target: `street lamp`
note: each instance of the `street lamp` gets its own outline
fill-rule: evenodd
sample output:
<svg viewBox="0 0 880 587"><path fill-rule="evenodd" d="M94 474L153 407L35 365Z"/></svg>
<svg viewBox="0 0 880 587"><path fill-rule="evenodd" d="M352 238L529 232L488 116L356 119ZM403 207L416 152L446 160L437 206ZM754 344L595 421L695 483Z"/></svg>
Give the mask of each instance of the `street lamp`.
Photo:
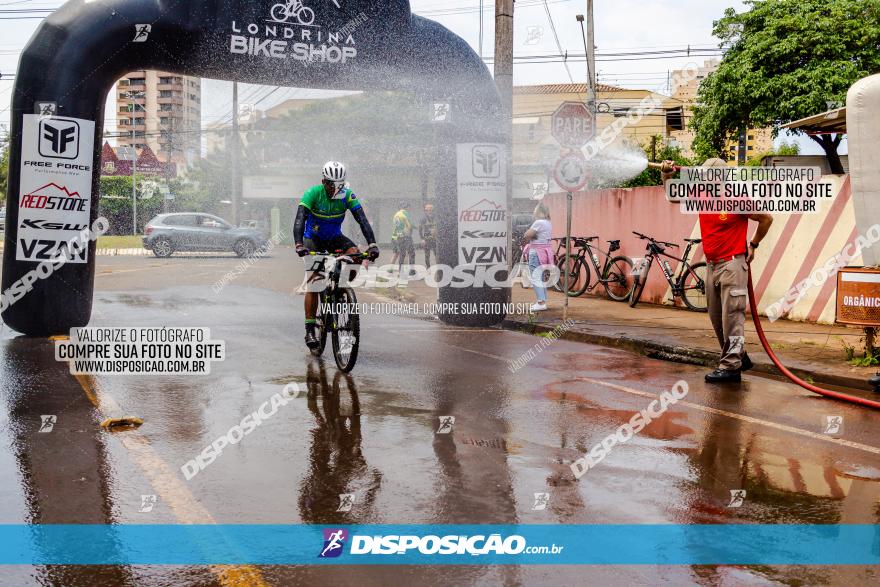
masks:
<svg viewBox="0 0 880 587"><path fill-rule="evenodd" d="M132 130L132 137L133 141L132 146L132 180L133 232L134 236L138 234L137 217L137 205L136 201L137 197L136 165L137 155L136 131ZM144 91L129 91L124 94L128 99L132 100L132 112L136 113L138 104L134 100L145 98L146 94ZM147 112L145 106L142 106L143 111L146 117ZM132 122L136 121L136 116L133 116Z"/></svg>

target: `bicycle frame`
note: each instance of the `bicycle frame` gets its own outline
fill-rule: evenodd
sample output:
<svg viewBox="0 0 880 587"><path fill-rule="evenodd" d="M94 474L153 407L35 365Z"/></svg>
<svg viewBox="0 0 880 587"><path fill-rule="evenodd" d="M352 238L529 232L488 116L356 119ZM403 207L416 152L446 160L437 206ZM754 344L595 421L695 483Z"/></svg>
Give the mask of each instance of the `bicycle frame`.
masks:
<svg viewBox="0 0 880 587"><path fill-rule="evenodd" d="M572 251L576 259L588 259L594 268L596 273L597 279L595 283L588 285L587 290L590 293L597 286L608 282L609 280L601 278L609 267L612 258L611 251L604 251L597 246L592 245L590 240L583 239L582 237L572 237L573 241L581 240L585 240L585 242ZM559 241L555 257L560 258L566 251L564 239L554 239ZM605 262L600 269L597 252L605 257Z"/></svg>
<svg viewBox="0 0 880 587"><path fill-rule="evenodd" d="M666 249L653 242L648 242L646 258L650 260L642 270L646 278L653 263L654 258L665 257L678 261L679 265L673 274L666 270L665 263L658 263L661 269L667 282L673 290L673 296L679 296L682 290L681 281L687 271L692 268L689 262L690 254L695 244L691 242L688 243L681 258L667 252Z"/></svg>

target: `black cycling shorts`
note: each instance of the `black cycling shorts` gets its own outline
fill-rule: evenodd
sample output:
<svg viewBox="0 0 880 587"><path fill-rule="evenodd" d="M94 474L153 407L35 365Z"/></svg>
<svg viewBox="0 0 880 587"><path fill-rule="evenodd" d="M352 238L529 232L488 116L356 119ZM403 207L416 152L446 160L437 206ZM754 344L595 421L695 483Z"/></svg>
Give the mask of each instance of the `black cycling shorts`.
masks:
<svg viewBox="0 0 880 587"><path fill-rule="evenodd" d="M353 248L357 248L356 244L344 235L341 234L329 239L304 239L303 244L305 248L312 252L325 252L334 253L338 251L345 252Z"/></svg>
<svg viewBox="0 0 880 587"><path fill-rule="evenodd" d="M302 245L311 252L319 252L334 253L337 251L345 252L353 248L358 248L355 243L345 236L341 235L327 239L311 239L305 238ZM315 263L322 263L323 257L316 257L308 256L303 259L305 264L307 275L310 276L315 272Z"/></svg>

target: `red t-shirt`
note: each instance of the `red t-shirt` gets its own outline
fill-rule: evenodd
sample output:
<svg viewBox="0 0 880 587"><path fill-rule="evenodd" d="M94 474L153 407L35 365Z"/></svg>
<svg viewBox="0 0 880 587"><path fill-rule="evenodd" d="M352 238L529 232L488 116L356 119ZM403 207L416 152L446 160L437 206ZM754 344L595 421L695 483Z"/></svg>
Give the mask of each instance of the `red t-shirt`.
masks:
<svg viewBox="0 0 880 587"><path fill-rule="evenodd" d="M748 216L741 214L699 214L704 253L708 261L714 261L725 259L741 254L745 254L748 248L747 241Z"/></svg>

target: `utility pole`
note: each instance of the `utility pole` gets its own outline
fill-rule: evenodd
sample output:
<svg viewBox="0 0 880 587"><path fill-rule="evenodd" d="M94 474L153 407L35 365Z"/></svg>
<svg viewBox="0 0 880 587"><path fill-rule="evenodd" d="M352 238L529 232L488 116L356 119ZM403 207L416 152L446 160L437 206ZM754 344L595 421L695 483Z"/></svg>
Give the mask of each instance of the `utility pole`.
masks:
<svg viewBox="0 0 880 587"><path fill-rule="evenodd" d="M494 66L494 77L501 99L502 105L506 168L506 207L508 211L507 218L508 251L514 251L512 240L513 170L512 112L513 106L513 46L514 0L496 0L495 7L495 24L496 34ZM511 291L509 287L506 291L508 302Z"/></svg>
<svg viewBox="0 0 880 587"><path fill-rule="evenodd" d="M595 38L594 23L594 13L593 0L587 0L587 57L590 77L588 83L589 95L594 107L597 99L596 82L597 77L596 72Z"/></svg>
<svg viewBox="0 0 880 587"><path fill-rule="evenodd" d="M240 191L241 187L240 180L240 140L238 86L238 82L233 82L233 107L231 160L232 166L231 172L232 180L231 192L232 210L232 223L235 227L239 227L240 219L239 215L240 209Z"/></svg>

